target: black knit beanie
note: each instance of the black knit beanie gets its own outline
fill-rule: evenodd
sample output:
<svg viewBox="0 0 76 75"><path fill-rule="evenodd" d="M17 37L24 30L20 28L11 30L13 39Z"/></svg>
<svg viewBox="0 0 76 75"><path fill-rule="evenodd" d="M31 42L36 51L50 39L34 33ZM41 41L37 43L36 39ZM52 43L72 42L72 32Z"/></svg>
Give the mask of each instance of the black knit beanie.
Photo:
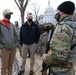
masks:
<svg viewBox="0 0 76 75"><path fill-rule="evenodd" d="M75 4L73 2L69 1L64 1L66 2L61 3L58 7L57 9L67 14L73 14L73 13L75 9Z"/></svg>

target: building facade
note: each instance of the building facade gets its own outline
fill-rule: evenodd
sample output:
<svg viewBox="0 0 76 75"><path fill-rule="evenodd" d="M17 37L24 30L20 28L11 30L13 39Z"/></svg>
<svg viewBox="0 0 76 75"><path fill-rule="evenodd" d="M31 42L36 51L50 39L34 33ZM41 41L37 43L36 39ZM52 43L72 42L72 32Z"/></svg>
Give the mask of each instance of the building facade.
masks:
<svg viewBox="0 0 76 75"><path fill-rule="evenodd" d="M45 10L43 15L40 15L39 23L41 24L50 23L55 23L56 21L54 17L55 13L55 12L53 8L50 4L50 0L48 0L48 5L46 9Z"/></svg>

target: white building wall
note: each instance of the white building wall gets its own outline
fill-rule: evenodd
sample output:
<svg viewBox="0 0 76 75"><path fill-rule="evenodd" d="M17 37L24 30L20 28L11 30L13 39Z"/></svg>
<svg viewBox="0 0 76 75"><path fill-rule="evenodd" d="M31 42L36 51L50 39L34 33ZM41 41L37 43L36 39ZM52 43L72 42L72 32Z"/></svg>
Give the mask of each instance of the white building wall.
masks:
<svg viewBox="0 0 76 75"><path fill-rule="evenodd" d="M43 19L43 23L50 23L51 21L54 17L54 15L50 16L44 16Z"/></svg>

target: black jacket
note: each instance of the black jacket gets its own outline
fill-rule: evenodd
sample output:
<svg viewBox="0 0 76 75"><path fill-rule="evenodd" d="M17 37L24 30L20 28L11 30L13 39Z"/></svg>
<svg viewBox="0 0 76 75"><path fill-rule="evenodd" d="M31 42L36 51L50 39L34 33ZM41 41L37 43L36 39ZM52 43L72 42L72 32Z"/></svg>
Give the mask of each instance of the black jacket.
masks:
<svg viewBox="0 0 76 75"><path fill-rule="evenodd" d="M38 43L40 36L40 31L38 25L33 22L31 22L33 23L29 26L27 22L25 23L24 23L20 29L20 45L24 44L22 43L29 45L30 45L34 43Z"/></svg>

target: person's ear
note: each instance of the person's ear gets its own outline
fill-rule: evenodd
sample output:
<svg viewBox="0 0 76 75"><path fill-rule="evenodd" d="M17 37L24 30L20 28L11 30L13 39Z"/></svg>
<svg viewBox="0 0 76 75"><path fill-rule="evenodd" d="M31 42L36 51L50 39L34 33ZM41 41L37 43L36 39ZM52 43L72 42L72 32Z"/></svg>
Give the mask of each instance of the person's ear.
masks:
<svg viewBox="0 0 76 75"><path fill-rule="evenodd" d="M3 17L5 17L5 14L3 14Z"/></svg>
<svg viewBox="0 0 76 75"><path fill-rule="evenodd" d="M65 13L60 11L60 15L61 15Z"/></svg>

